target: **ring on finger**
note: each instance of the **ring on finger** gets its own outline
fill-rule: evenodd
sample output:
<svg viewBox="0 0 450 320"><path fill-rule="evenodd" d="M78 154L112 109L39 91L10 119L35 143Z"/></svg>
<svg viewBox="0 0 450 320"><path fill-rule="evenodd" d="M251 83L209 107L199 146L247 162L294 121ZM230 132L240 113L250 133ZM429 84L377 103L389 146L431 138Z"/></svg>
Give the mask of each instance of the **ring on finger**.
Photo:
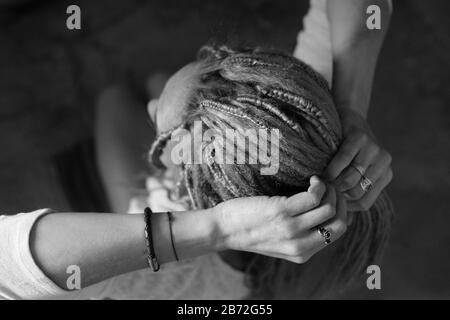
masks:
<svg viewBox="0 0 450 320"><path fill-rule="evenodd" d="M368 178L366 176L362 175L360 182L360 185L363 191L366 193L372 189L373 185L372 181Z"/></svg>
<svg viewBox="0 0 450 320"><path fill-rule="evenodd" d="M350 166L360 173L361 176L364 177L366 170L363 166L356 164L352 163L351 165L350 163Z"/></svg>
<svg viewBox="0 0 450 320"><path fill-rule="evenodd" d="M329 244L331 241L331 230L323 227L319 227L317 230L320 235L324 238L324 242L325 244Z"/></svg>

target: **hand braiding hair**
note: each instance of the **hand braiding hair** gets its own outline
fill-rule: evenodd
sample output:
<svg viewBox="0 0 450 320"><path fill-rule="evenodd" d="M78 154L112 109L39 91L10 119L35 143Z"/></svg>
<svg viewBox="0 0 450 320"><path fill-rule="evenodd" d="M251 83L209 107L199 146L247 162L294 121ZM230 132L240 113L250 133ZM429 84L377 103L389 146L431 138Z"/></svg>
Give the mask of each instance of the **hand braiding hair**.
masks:
<svg viewBox="0 0 450 320"><path fill-rule="evenodd" d="M235 51L225 47L207 47L199 50L198 61L201 65L199 75L199 84L191 93L186 105L184 120L179 126L160 135L151 148L152 161L157 165L159 156L174 131L180 127L192 132L194 122L200 121L204 129L212 129L221 132L231 129L235 131L237 140L245 141L245 129L279 130L281 137L279 141L279 168L275 175L260 175L261 164L250 161L254 156L245 143L211 141L203 142L199 151L204 161L200 164L182 164L182 185L192 208L210 207L231 198L260 195L282 195L289 196L307 189L309 178L313 175L321 175L341 143L342 135L340 122L326 81L307 65L290 56L281 53L254 49ZM377 259L387 240L391 219L392 209L388 199L383 193L370 211L355 215L354 222L337 245L337 255L324 280L328 288L335 286L342 289L356 276L360 274ZM255 254L247 270L248 278L253 297L274 298L289 290L288 286L297 287L302 267L286 261ZM225 156L235 160L233 164L218 164L213 159L218 151L225 151ZM242 165L236 161L235 150L246 154L248 161ZM231 150L221 148L226 142L236 146Z"/></svg>

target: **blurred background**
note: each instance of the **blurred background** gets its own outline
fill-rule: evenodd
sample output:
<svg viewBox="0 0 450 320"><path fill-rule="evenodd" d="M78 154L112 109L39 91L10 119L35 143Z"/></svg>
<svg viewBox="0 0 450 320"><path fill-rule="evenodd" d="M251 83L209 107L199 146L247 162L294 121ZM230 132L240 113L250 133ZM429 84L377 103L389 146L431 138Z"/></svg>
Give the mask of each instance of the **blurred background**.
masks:
<svg viewBox="0 0 450 320"><path fill-rule="evenodd" d="M222 1L131 0L123 1L100 0L88 1L0 0L0 213L11 214L48 207L59 210L100 211L106 208L94 163L92 143L95 101L99 92L108 85L127 81L143 87L148 76L156 72L171 73L194 58L199 47L210 40L238 45L263 45L293 51L297 34L302 27L302 19L309 6L308 1L292 0L272 1L268 0ZM348 294L350 298L395 299L450 299L450 136L449 54L450 50L450 2L443 0L396 0L394 4L394 15L378 64L369 120L379 140L393 155L394 179L389 188L396 210L396 220L389 248L382 266L382 290L370 291L364 288ZM82 13L82 30L70 31L66 28L66 7L71 4L80 5Z"/></svg>

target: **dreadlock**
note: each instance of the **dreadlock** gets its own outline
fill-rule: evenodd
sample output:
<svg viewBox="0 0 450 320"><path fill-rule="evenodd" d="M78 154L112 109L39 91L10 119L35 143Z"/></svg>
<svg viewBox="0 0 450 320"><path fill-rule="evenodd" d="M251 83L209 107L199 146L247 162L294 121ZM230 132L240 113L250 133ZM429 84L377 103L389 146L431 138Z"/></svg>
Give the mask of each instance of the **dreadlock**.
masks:
<svg viewBox="0 0 450 320"><path fill-rule="evenodd" d="M198 61L201 65L198 86L194 89L186 103L187 111L182 124L178 127L161 134L151 148L152 161L157 164L159 156L173 131L180 127L192 131L194 121L200 121L205 128L222 131L232 129L243 137L243 130L247 128L265 129L278 128L282 137L279 142L279 169L275 175L260 175L259 163L231 164L224 165L216 163L213 158L214 153L224 149L217 146L217 141L204 142L200 151L205 161L199 164L183 164L181 182L192 208L207 208L232 198L261 195L290 195L307 190L310 176L321 175L342 141L342 128L328 86L324 78L303 62L283 53L257 49L234 50L224 47L206 46L199 50ZM336 243L337 249L335 259L322 279L328 288L342 289L348 286L352 279L363 273L368 265L375 263L383 249L389 234L392 212L392 207L384 192L369 211L355 214L353 223L342 238ZM302 266L280 259L254 254L246 272L252 298L280 298L286 292L293 292L301 283ZM249 158L253 156L242 145L236 144L237 148L243 148Z"/></svg>

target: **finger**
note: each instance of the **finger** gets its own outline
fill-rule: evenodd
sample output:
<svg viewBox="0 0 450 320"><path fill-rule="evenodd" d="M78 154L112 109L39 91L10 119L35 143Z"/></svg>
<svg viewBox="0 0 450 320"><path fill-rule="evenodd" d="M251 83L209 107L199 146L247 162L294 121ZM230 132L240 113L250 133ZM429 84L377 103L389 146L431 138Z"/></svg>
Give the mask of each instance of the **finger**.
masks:
<svg viewBox="0 0 450 320"><path fill-rule="evenodd" d="M333 218L336 214L336 191L332 186L328 186L326 194L320 206L303 214L299 216L297 222L299 225L299 230L311 229Z"/></svg>
<svg viewBox="0 0 450 320"><path fill-rule="evenodd" d="M376 159L372 164L366 171L365 176L369 178L372 182L376 182L377 181L383 176L386 174L390 167L392 162L392 158L389 153L385 151L380 151Z"/></svg>
<svg viewBox="0 0 450 320"><path fill-rule="evenodd" d="M380 194L385 187L389 184L393 177L392 169L388 169L384 176L383 176L373 185L372 189L368 192L360 199L356 201L348 201L348 211L365 211L369 210Z"/></svg>
<svg viewBox="0 0 450 320"><path fill-rule="evenodd" d="M325 172L325 176L329 181L333 181L341 174L343 170L349 166L356 155L362 147L366 141L361 135L348 135L344 140L338 151L331 161L327 168Z"/></svg>
<svg viewBox="0 0 450 320"><path fill-rule="evenodd" d="M302 263L306 262L308 259L318 252L323 249L326 245L323 238L317 230L314 232L310 230L299 238L288 241L281 243L277 246L277 251L273 251L273 249L265 250L265 248L259 248L251 251L253 252L261 254L284 259L298 263L300 259Z"/></svg>
<svg viewBox="0 0 450 320"><path fill-rule="evenodd" d="M292 257L292 256L278 252L267 251L263 250L258 250L257 249L248 251L254 253L266 256L268 256L280 259L288 260L290 261Z"/></svg>
<svg viewBox="0 0 450 320"><path fill-rule="evenodd" d="M326 184L319 179L320 178L316 176L312 176L310 179L310 187L308 188L308 192L318 195L321 200L326 191Z"/></svg>
<svg viewBox="0 0 450 320"><path fill-rule="evenodd" d="M347 200L355 201L360 199L364 196L365 192L362 188L359 182L355 187L351 189L346 191L344 194Z"/></svg>
<svg viewBox="0 0 450 320"><path fill-rule="evenodd" d="M331 242L335 242L337 240L346 232L348 224L347 208L347 204L345 198L341 195L337 194L336 203L336 214L335 218L328 222L321 225L323 227L328 230L331 234L331 239L330 237ZM318 227L311 230L313 236L321 242L320 246L316 247L316 250L320 250L327 245L323 236L318 231ZM312 253L315 254L314 250Z"/></svg>
<svg viewBox="0 0 450 320"><path fill-rule="evenodd" d="M309 257L313 256L325 248L330 244L338 240L346 231L349 223L342 220L344 219L339 219L328 225L329 224L323 225L327 230L331 232L330 243L326 243L324 237L320 233L317 228L310 230L310 232L303 240L304 245L309 247L311 249L303 253L305 256Z"/></svg>
<svg viewBox="0 0 450 320"><path fill-rule="evenodd" d="M352 189L356 187L358 184L361 178L361 173L353 166L351 165L345 169L344 170L339 176L334 184L339 192L344 192Z"/></svg>
<svg viewBox="0 0 450 320"><path fill-rule="evenodd" d="M310 186L307 192L303 192L296 194L292 196L287 199L285 209L289 215L295 216L310 210L316 207L320 204L323 197L327 189L325 183L320 180L317 176L310 177Z"/></svg>
<svg viewBox="0 0 450 320"><path fill-rule="evenodd" d="M336 195L336 201L337 219L341 219L343 222L347 223L348 219L347 201L342 194L338 193Z"/></svg>
<svg viewBox="0 0 450 320"><path fill-rule="evenodd" d="M373 184L375 183L389 170L392 159L389 153L385 151L379 152L374 161L365 172L365 177L371 180ZM356 200L360 199L366 194L360 185L360 179L357 184L351 189L345 192L347 199L352 200Z"/></svg>
<svg viewBox="0 0 450 320"><path fill-rule="evenodd" d="M382 159L378 160L373 166L370 166L365 175L374 184L378 183L378 180L382 177L388 172L390 164L390 159L388 158L386 159ZM356 186L351 189L346 191L345 194L347 199L355 201L361 199L366 193L360 185L361 179Z"/></svg>
<svg viewBox="0 0 450 320"><path fill-rule="evenodd" d="M357 185L361 178L361 174L366 175L366 170L371 164L376 162L380 149L376 144L371 143L371 144L361 148L357 155L355 157L352 162L353 166L351 165L344 170L337 178L335 184L339 192L344 192L353 188ZM362 172L360 172L354 167L359 167Z"/></svg>
<svg viewBox="0 0 450 320"><path fill-rule="evenodd" d="M282 241L275 245L272 243L261 244L260 246L253 248L248 251L255 253L267 256L284 259L295 262L299 262L292 259L299 258L305 259L309 257L308 252L312 251L316 247L320 245L315 238L308 233L307 235L303 235L298 238L286 241Z"/></svg>
<svg viewBox="0 0 450 320"><path fill-rule="evenodd" d="M316 229L309 230L300 237L279 244L276 251L273 250L273 245L266 248L264 246L251 251L253 252L283 259L298 263L303 263L307 261L315 254L327 246L322 235ZM342 224L346 224L346 214L347 210L345 204L345 200L340 195L337 205L338 215L330 224L325 227L332 232L333 236L332 241L336 241L345 231L346 226L342 226Z"/></svg>

